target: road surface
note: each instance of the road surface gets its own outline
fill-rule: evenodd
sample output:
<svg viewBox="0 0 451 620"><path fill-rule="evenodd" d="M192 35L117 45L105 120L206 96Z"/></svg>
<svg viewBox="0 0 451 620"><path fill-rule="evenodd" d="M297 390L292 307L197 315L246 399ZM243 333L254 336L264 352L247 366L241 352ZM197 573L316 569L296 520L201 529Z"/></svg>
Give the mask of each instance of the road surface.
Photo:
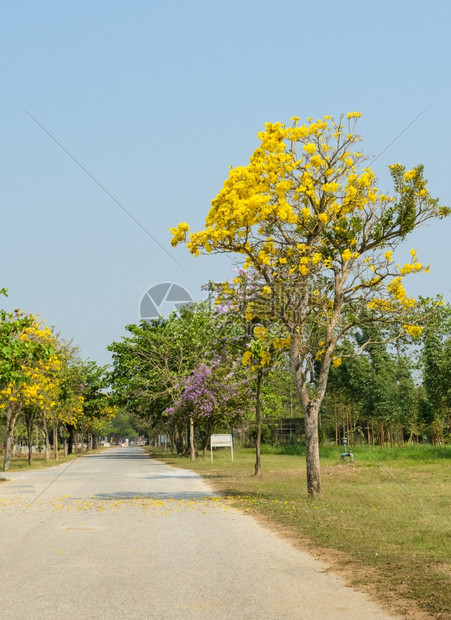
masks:
<svg viewBox="0 0 451 620"><path fill-rule="evenodd" d="M170 467L148 458L140 448L114 448L100 454L84 456L68 464L45 470L6 473L9 482L0 483L0 618L5 619L79 618L170 619L284 619L333 620L362 618L366 620L391 618L363 594L345 586L338 578L326 572L327 567L261 526L249 515L233 509L228 501L219 497L193 472Z"/></svg>

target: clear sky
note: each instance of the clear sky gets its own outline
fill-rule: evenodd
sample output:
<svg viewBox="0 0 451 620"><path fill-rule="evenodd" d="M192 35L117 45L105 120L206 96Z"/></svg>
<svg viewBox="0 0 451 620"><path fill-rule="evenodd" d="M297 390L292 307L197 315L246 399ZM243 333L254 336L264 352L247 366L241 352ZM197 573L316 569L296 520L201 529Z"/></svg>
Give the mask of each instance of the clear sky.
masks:
<svg viewBox="0 0 451 620"><path fill-rule="evenodd" d="M0 286L10 289L6 307L37 313L80 347L82 355L104 364L110 358L104 347L124 335L124 325L139 321L139 304L145 291L159 282L175 282L187 289L196 300L202 299L201 284L232 276L230 261L225 257L191 257L185 247L171 248L168 229L183 220L200 229L211 202L228 174L228 165L245 165L257 144L256 135L266 121L288 122L291 115L317 117L357 110L364 114L359 124L365 154L378 155L427 105L431 106L374 164L383 191L391 189L386 166L399 161L407 166L423 163L431 192L450 206L451 82L451 4L448 0L356 2L285 0L171 1L103 0L51 1L20 0L1 3L0 36L1 87L0 108L0 161L1 199ZM433 295L440 292L451 302L451 220L436 222L416 233L405 251L416 246L421 262L431 263L431 275L416 276L407 287L409 294ZM147 236L22 110L26 108L184 266L184 270Z"/></svg>

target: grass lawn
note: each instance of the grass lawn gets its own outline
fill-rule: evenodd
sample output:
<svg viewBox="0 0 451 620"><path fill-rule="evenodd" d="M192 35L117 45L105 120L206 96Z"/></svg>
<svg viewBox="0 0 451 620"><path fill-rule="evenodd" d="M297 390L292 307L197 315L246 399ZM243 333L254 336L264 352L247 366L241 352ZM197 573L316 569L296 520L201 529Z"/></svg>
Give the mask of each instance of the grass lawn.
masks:
<svg viewBox="0 0 451 620"><path fill-rule="evenodd" d="M334 569L343 574L351 584L368 590L395 611L411 618L422 616L422 610L434 618L451 618L451 542L450 538L451 460L451 447L416 446L381 450L356 447L354 463L342 463L340 459L341 447L326 448L321 452L323 499L309 501L306 494L305 461L301 449L297 449L298 454L284 454L279 450L264 447L261 478L253 477L254 451L247 449L236 449L232 464L229 449L215 450L213 464L209 456L197 458L195 462L163 452L151 452L154 457L176 466L192 469L203 475L215 490L222 491L244 510L258 515L295 541L329 561Z"/></svg>

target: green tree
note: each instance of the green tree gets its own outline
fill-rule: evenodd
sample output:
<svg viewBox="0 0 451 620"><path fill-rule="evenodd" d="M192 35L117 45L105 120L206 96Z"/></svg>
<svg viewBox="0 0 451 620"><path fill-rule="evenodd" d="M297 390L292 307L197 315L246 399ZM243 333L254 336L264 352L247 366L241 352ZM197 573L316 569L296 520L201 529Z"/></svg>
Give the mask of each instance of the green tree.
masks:
<svg viewBox="0 0 451 620"><path fill-rule="evenodd" d="M124 409L119 409L118 413L108 426L107 433L110 438L111 436L116 444L121 443L126 439L135 439L140 435L139 420L137 424L133 417L134 416Z"/></svg>
<svg viewBox="0 0 451 620"><path fill-rule="evenodd" d="M422 418L429 436L432 443L442 443L450 428L451 406L451 312L450 306L436 306L436 312L423 334L423 346L421 356L423 380L424 396L421 402L421 408Z"/></svg>
<svg viewBox="0 0 451 620"><path fill-rule="evenodd" d="M83 416L83 390L85 382L85 376L83 362L80 357L77 348L67 344L63 344L59 350L59 358L61 362L61 367L59 372L58 401L57 407L49 411L48 417L53 431L53 446L54 458L58 460L59 450L59 443L60 435L64 435L64 444L65 450L72 454L75 429L77 428L79 419Z"/></svg>
<svg viewBox="0 0 451 620"><path fill-rule="evenodd" d="M76 421L77 430L81 431L82 436L85 438L88 449L93 447L97 448L98 440L101 435L106 433L117 412L117 408L114 406L112 398L106 391L108 384L108 379L105 368L90 360L82 361L80 366L82 381L82 414Z"/></svg>
<svg viewBox="0 0 451 620"><path fill-rule="evenodd" d="M368 329L358 335L354 347L351 342L347 343L346 351L349 357L343 357L343 362L339 367L331 369L325 401L326 409L332 411L336 426L336 440L343 434L351 441L357 432L363 435L366 429L368 443L374 443L376 434L378 442L383 445L386 440L402 442L404 430L414 433L417 425L418 407L418 392L413 379L411 363L407 355L402 355L402 344L398 341L397 351L382 341L384 336L372 328L371 335ZM352 356L354 349L371 340L363 355Z"/></svg>
<svg viewBox="0 0 451 620"><path fill-rule="evenodd" d="M169 421L162 413L181 397L184 381L206 358L218 336L212 321L213 312L208 302L183 307L179 313L174 313L167 319L161 317L148 323L144 321L139 325L130 325L126 327L130 335L117 342L112 343L108 348L113 354L113 369L111 375L111 383L117 403L131 413L151 421L151 427L156 430ZM171 437L179 452L183 450L183 438L186 430L180 421L174 420L171 426Z"/></svg>

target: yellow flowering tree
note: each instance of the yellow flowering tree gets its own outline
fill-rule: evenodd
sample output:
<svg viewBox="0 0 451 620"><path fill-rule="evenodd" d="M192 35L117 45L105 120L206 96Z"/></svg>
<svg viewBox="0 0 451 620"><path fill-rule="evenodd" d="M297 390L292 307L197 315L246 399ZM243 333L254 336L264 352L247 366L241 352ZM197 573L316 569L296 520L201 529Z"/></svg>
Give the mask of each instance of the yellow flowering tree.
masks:
<svg viewBox="0 0 451 620"><path fill-rule="evenodd" d="M429 194L421 165L409 170L397 163L389 168L395 186L393 195L382 193L377 186L375 173L366 164L367 159L357 147L360 138L354 130L360 113L354 112L336 119L330 116L300 124L299 117L292 117L291 124L268 123L258 137L260 145L254 152L248 165L231 169L222 189L213 201L204 230L190 234L188 224L182 223L171 230L173 246L185 241L191 253L234 253L243 257L245 267L251 266L261 275L263 288L261 298L249 304L248 317L271 317L283 322L290 340L289 353L293 378L305 417L307 476L307 488L310 496L319 495L321 490L318 432L319 409L325 394L330 366L341 363L337 348L342 339L360 325L375 323L397 330L393 337L402 333L418 336L421 332L416 316L415 300L407 296L403 284L405 276L427 270L413 251L409 263L401 266L393 261L392 254L409 233L432 218L448 216L450 211Z"/></svg>
<svg viewBox="0 0 451 620"><path fill-rule="evenodd" d="M78 451L78 445L86 440L87 447L97 447L97 441L116 415L118 410L112 403L112 399L106 392L108 385L105 368L98 366L95 362L88 360L83 360L79 357L77 349L66 344L60 348L59 354L62 363L59 375L58 401L52 420L55 458L58 458L58 444L59 430L63 428L68 441L64 444L69 454Z"/></svg>
<svg viewBox="0 0 451 620"><path fill-rule="evenodd" d="M10 316L8 321L5 316L2 327L10 327L12 322L20 321L21 328L16 331L10 331L7 349L14 352L14 358L9 359L14 366L14 373L10 374L8 381L3 381L0 385L0 407L4 409L6 420L6 431L4 457L4 472L8 469L10 464L13 433L18 417L27 410L43 410L46 403L52 405L52 397L55 387L52 369L57 362L54 353L55 339L48 327L44 326L32 315L24 316L17 311L14 316Z"/></svg>
<svg viewBox="0 0 451 620"><path fill-rule="evenodd" d="M38 421L44 438L45 454L45 459L50 460L50 448L47 423L55 414L57 407L59 380L59 373L61 369L61 361L57 352L58 342L52 334L49 339L53 352L47 360L40 360L31 366L23 368L26 381L17 392L18 402L23 407L22 414L26 426L28 451L28 464L31 465L32 455L32 434L34 423Z"/></svg>
<svg viewBox="0 0 451 620"><path fill-rule="evenodd" d="M58 384L57 405L50 413L49 421L50 421L53 433L53 446L54 458L58 460L59 454L59 440L62 433L69 436L70 453L71 452L74 429L76 429L83 415L84 400L83 391L85 380L85 375L83 369L83 362L79 357L77 348L67 343L63 343L59 348L58 353L61 365L58 375ZM65 454L68 450L67 441L64 442Z"/></svg>

